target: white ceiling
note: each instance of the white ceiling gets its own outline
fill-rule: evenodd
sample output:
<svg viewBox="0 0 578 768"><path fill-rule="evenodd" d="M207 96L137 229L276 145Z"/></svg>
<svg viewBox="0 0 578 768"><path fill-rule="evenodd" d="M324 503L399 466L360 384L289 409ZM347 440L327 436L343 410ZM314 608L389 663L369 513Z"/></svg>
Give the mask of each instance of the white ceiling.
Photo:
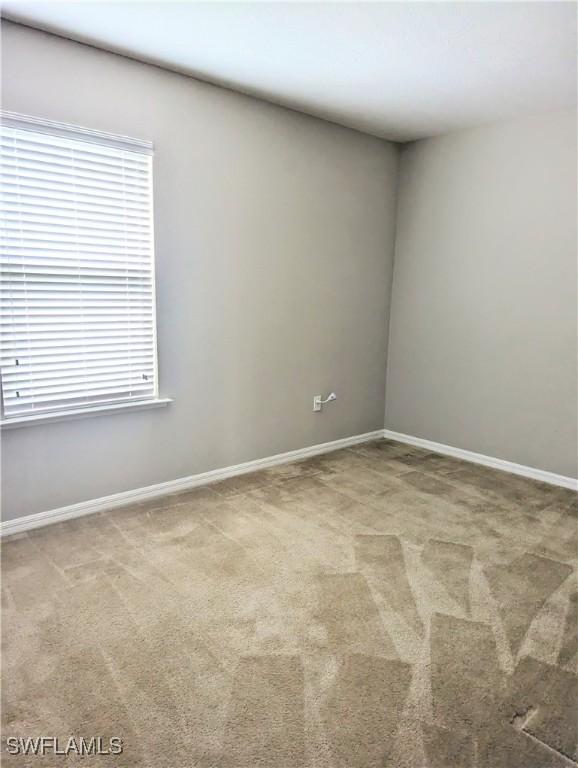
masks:
<svg viewBox="0 0 578 768"><path fill-rule="evenodd" d="M232 2L25 2L4 2L3 16L211 81L386 138L403 141L516 116L576 106L576 5L571 2Z"/></svg>

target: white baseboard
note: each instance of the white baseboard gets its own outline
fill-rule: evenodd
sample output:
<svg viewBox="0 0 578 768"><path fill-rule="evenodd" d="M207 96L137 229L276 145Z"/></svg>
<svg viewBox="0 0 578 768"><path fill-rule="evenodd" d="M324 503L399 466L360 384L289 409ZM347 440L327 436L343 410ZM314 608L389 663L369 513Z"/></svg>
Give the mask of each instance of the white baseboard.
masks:
<svg viewBox="0 0 578 768"><path fill-rule="evenodd" d="M188 490L235 476L329 452L342 448L382 438L384 430L375 431L287 452L255 460L178 479L115 494L2 522L0 526L0 536L7 536L55 523L163 496Z"/></svg>
<svg viewBox="0 0 578 768"><path fill-rule="evenodd" d="M395 441L408 444L467 461L536 480L574 490L578 490L578 479L561 475L497 458L450 446L425 439L385 429L382 437Z"/></svg>
<svg viewBox="0 0 578 768"><path fill-rule="evenodd" d="M384 437L388 439L412 445L474 463L570 489L578 490L578 480L568 477L423 439L385 429L341 439L194 475L99 498L2 522L0 526L0 536L7 536L55 523L183 491L236 476L321 454Z"/></svg>

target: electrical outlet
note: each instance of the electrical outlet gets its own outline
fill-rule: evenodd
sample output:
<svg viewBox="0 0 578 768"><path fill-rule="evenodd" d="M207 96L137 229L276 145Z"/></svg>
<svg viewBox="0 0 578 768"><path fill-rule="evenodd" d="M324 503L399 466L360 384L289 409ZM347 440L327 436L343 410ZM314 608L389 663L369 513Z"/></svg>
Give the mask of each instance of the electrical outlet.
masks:
<svg viewBox="0 0 578 768"><path fill-rule="evenodd" d="M322 411L322 408L324 404L328 403L337 399L336 393L331 392L327 398L323 399L322 395L318 395L314 396L313 405L313 411L316 412Z"/></svg>

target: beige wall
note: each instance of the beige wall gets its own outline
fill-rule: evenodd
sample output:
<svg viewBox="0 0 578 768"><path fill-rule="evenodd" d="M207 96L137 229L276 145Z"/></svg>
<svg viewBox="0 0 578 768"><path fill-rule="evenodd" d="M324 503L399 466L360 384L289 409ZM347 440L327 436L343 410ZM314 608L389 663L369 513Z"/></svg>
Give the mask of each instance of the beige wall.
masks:
<svg viewBox="0 0 578 768"><path fill-rule="evenodd" d="M565 112L453 134L409 144L402 152L398 223L391 313L386 398L386 428L568 476L576 477L577 425L576 134L576 114Z"/></svg>
<svg viewBox="0 0 578 768"><path fill-rule="evenodd" d="M376 429L383 428L389 285L391 281L397 148L368 136L149 66L5 22L3 26L3 108L154 141L155 217L161 395L176 398L168 409L100 417L8 431L2 435L3 514L8 519ZM312 412L312 396L335 389L339 399L319 415Z"/></svg>

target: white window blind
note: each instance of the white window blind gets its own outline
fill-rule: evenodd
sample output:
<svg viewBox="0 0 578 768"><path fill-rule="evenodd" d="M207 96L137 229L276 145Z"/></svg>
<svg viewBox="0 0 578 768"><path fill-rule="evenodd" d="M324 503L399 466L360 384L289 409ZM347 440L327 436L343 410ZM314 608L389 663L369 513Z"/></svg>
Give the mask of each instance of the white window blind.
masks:
<svg viewBox="0 0 578 768"><path fill-rule="evenodd" d="M157 394L152 198L152 146L147 143L3 112L0 130L0 214L1 370L3 418L128 401L155 399Z"/></svg>

